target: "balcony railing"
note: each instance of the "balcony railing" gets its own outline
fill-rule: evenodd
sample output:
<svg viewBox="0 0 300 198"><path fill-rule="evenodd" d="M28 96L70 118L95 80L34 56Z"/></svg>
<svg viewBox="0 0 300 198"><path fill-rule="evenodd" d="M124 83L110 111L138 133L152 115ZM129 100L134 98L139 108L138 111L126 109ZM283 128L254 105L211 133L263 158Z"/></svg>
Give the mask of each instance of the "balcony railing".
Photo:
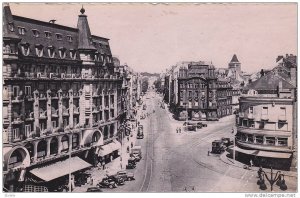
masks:
<svg viewBox="0 0 300 198"><path fill-rule="evenodd" d="M73 110L74 115L75 114L79 114L79 107L74 107Z"/></svg>
<svg viewBox="0 0 300 198"><path fill-rule="evenodd" d="M15 103L19 103L23 101L22 97L20 96L15 96L14 98L13 96L12 102Z"/></svg>
<svg viewBox="0 0 300 198"><path fill-rule="evenodd" d="M58 93L51 92L53 93L51 93L51 98L54 99L58 99Z"/></svg>
<svg viewBox="0 0 300 198"><path fill-rule="evenodd" d="M52 117L58 117L59 111L58 109L54 109L51 111Z"/></svg>
<svg viewBox="0 0 300 198"><path fill-rule="evenodd" d="M80 97L80 96L79 92L74 92L73 95L73 97Z"/></svg>
<svg viewBox="0 0 300 198"><path fill-rule="evenodd" d="M34 112L28 112L30 113L26 113L26 121L30 121L34 120Z"/></svg>
<svg viewBox="0 0 300 198"><path fill-rule="evenodd" d="M39 99L42 100L46 100L46 94L42 93L39 94Z"/></svg>
<svg viewBox="0 0 300 198"><path fill-rule="evenodd" d="M25 94L25 99L29 101L33 101L34 100L34 96L31 94L27 94L26 96Z"/></svg>
<svg viewBox="0 0 300 198"><path fill-rule="evenodd" d="M24 121L20 119L22 118L18 116L17 116L13 118L13 124L20 124Z"/></svg>
<svg viewBox="0 0 300 198"><path fill-rule="evenodd" d="M40 113L40 117L39 115L40 119L46 119L47 117L47 111L45 110L46 111L41 111Z"/></svg>
<svg viewBox="0 0 300 198"><path fill-rule="evenodd" d="M63 116L68 116L69 114L69 108L64 110L63 111Z"/></svg>

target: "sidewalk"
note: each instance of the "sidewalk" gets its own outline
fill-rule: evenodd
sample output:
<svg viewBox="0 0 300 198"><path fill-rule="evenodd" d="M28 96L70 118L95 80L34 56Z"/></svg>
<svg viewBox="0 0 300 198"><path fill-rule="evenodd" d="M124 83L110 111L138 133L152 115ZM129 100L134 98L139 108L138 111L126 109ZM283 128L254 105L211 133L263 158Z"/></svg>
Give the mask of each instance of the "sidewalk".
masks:
<svg viewBox="0 0 300 198"><path fill-rule="evenodd" d="M221 161L229 165L234 166L239 168L244 169L245 166L246 165L240 162L227 157L227 153L228 154L230 153L226 151L224 153L220 155L220 157ZM291 171L281 171L285 176L290 177L296 177L297 179L297 172ZM259 167L249 167L249 171L252 171L257 172L259 169ZM271 169L263 168L264 171L268 173L271 173ZM273 173L277 171L276 169L273 169Z"/></svg>

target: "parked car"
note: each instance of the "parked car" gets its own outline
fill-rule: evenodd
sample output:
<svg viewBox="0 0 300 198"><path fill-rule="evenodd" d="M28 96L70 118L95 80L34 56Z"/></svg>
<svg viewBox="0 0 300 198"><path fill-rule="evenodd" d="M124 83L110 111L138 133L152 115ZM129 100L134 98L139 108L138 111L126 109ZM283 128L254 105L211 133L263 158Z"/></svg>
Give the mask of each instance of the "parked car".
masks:
<svg viewBox="0 0 300 198"><path fill-rule="evenodd" d="M102 181L97 184L98 187L103 188L116 188L117 186L116 184L112 179L104 178Z"/></svg>
<svg viewBox="0 0 300 198"><path fill-rule="evenodd" d="M110 179L114 181L117 185L124 185L125 182L124 179L119 176L115 175L110 175L112 176L108 176L108 179Z"/></svg>
<svg viewBox="0 0 300 198"><path fill-rule="evenodd" d="M130 181L135 179L134 176L135 175L131 172L123 171L118 171L116 175L122 178L126 181Z"/></svg>
<svg viewBox="0 0 300 198"><path fill-rule="evenodd" d="M127 164L126 169L134 169L136 166L136 159L133 157L132 157L128 159L128 166Z"/></svg>
<svg viewBox="0 0 300 198"><path fill-rule="evenodd" d="M142 153L141 146L135 146L131 149L131 153L130 156L134 158L135 158L135 159L137 162L141 160L142 158Z"/></svg>
<svg viewBox="0 0 300 198"><path fill-rule="evenodd" d="M101 188L99 187L89 187L86 192L103 192Z"/></svg>
<svg viewBox="0 0 300 198"><path fill-rule="evenodd" d="M216 153L219 154L225 151L226 147L222 141L223 140L214 140L212 143L212 153Z"/></svg>
<svg viewBox="0 0 300 198"><path fill-rule="evenodd" d="M144 138L143 129L143 125L140 125L138 126L137 139L143 139Z"/></svg>

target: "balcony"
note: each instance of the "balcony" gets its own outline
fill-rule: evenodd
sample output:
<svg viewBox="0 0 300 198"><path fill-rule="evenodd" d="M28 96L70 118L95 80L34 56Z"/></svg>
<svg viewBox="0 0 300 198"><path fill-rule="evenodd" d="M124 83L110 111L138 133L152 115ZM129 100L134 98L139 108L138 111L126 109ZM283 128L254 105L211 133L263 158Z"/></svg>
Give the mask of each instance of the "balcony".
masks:
<svg viewBox="0 0 300 198"><path fill-rule="evenodd" d="M281 115L279 116L278 117L278 121L281 122L286 122L287 120L286 115Z"/></svg>
<svg viewBox="0 0 300 198"><path fill-rule="evenodd" d="M92 112L95 113L99 113L99 109L96 105L95 107L92 107Z"/></svg>
<svg viewBox="0 0 300 198"><path fill-rule="evenodd" d="M74 107L73 110L73 114L79 114L79 107Z"/></svg>
<svg viewBox="0 0 300 198"><path fill-rule="evenodd" d="M63 98L69 98L69 93L63 92L62 95Z"/></svg>
<svg viewBox="0 0 300 198"><path fill-rule="evenodd" d="M46 119L47 117L47 111L46 110L44 111L40 111L40 113L39 118L42 119Z"/></svg>
<svg viewBox="0 0 300 198"><path fill-rule="evenodd" d="M39 96L39 100L46 100L47 98L46 99L46 94L42 93L40 93Z"/></svg>
<svg viewBox="0 0 300 198"><path fill-rule="evenodd" d="M69 108L64 110L63 111L63 116L69 116Z"/></svg>
<svg viewBox="0 0 300 198"><path fill-rule="evenodd" d="M59 111L58 109L52 109L51 112L51 116L54 117L58 117Z"/></svg>
<svg viewBox="0 0 300 198"><path fill-rule="evenodd" d="M58 93L51 93L51 99L58 99Z"/></svg>
<svg viewBox="0 0 300 198"><path fill-rule="evenodd" d="M80 97L80 93L78 92L74 92L73 94L73 98L79 98Z"/></svg>
<svg viewBox="0 0 300 198"><path fill-rule="evenodd" d="M16 96L12 98L12 103L21 103L23 100L21 96Z"/></svg>
<svg viewBox="0 0 300 198"><path fill-rule="evenodd" d="M25 94L25 99L28 101L34 101L34 99L33 95L29 94L27 94L26 96Z"/></svg>
<svg viewBox="0 0 300 198"><path fill-rule="evenodd" d="M73 74L65 74L65 78L69 79L74 77L71 75Z"/></svg>
<svg viewBox="0 0 300 198"><path fill-rule="evenodd" d="M267 114L262 114L261 116L261 120L264 121L270 120L269 119Z"/></svg>
<svg viewBox="0 0 300 198"><path fill-rule="evenodd" d="M47 78L47 74L39 72L37 74L37 78Z"/></svg>
<svg viewBox="0 0 300 198"><path fill-rule="evenodd" d="M16 116L16 117L13 118L12 124L20 124L24 122L25 121L21 120L21 118Z"/></svg>
<svg viewBox="0 0 300 198"><path fill-rule="evenodd" d="M34 112L29 112L25 114L26 118L24 119L27 121L33 121L34 119Z"/></svg>

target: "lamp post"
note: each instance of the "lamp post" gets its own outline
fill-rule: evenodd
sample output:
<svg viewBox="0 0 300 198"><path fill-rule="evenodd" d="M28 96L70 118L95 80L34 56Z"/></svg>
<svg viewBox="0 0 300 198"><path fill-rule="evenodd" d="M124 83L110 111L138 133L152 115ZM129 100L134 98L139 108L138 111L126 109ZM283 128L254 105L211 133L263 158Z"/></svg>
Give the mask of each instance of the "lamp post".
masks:
<svg viewBox="0 0 300 198"><path fill-rule="evenodd" d="M276 185L278 185L279 186L281 190L287 190L287 185L285 184L284 175L280 172L282 171L277 171L275 175L275 177L273 177L273 170L271 166L271 174L269 179L269 177L264 170L263 171L261 167L260 168L258 171L259 181L258 179L257 183L260 187L261 190L266 190L267 188L266 184L265 183L265 179L264 179L265 177L270 184L271 186L271 191L273 191L273 186L276 181Z"/></svg>

